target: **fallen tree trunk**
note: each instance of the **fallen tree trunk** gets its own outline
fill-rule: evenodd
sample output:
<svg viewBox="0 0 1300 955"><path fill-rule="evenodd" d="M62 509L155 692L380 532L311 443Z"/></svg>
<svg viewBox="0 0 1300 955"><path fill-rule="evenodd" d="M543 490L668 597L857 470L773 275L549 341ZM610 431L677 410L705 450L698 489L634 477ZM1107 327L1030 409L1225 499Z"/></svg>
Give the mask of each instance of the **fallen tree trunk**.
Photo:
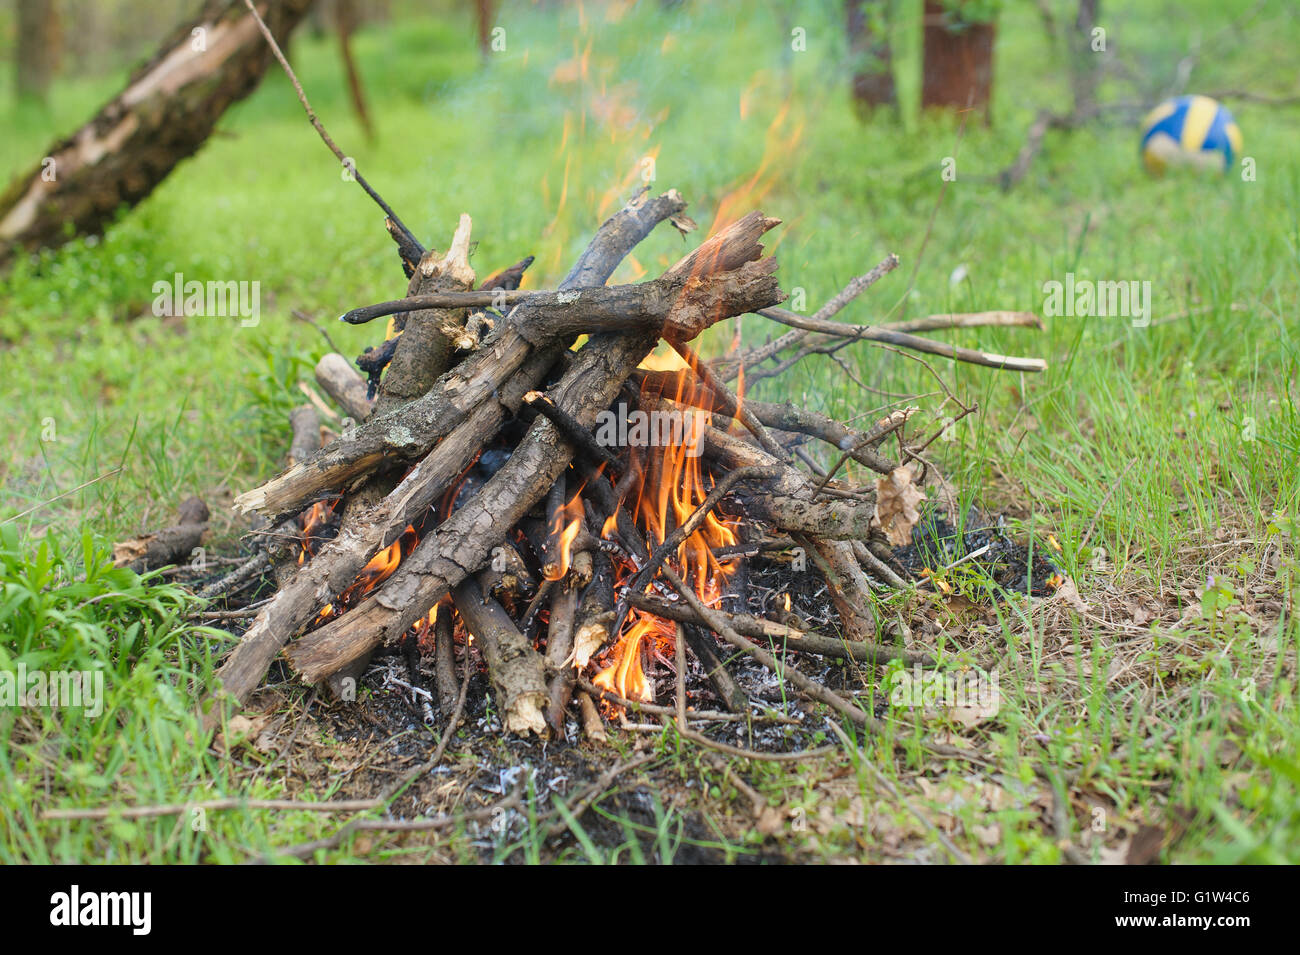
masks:
<svg viewBox="0 0 1300 955"><path fill-rule="evenodd" d="M244 0L207 0L196 19L176 28L147 62L133 73L126 87L79 130L46 149L44 158L11 184L0 197L0 268L21 252L58 247L74 236L100 233L122 205L132 207L151 193L179 163L201 149L225 110L257 88L272 57ZM273 34L284 42L311 6L313 0L263 0L258 4Z"/></svg>

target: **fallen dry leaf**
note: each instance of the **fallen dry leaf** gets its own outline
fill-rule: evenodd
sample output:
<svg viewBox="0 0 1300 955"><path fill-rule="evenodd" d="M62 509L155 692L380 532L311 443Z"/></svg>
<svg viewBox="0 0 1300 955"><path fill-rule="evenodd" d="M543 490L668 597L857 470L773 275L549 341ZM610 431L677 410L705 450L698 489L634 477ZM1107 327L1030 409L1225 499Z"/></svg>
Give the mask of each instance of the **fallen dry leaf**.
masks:
<svg viewBox="0 0 1300 955"><path fill-rule="evenodd" d="M971 833L981 845L987 848L992 848L1000 845L1002 841L1002 834L1000 824L994 823L986 826L976 825L971 825Z"/></svg>
<svg viewBox="0 0 1300 955"><path fill-rule="evenodd" d="M1081 599L1073 578L1065 577L1050 599L1054 601L1062 601L1072 608L1080 612L1088 612L1088 605Z"/></svg>
<svg viewBox="0 0 1300 955"><path fill-rule="evenodd" d="M876 481L876 505L871 524L883 530L890 543L901 546L911 543L912 528L921 520L917 505L925 499L925 495L914 483L915 476L911 465L903 465Z"/></svg>

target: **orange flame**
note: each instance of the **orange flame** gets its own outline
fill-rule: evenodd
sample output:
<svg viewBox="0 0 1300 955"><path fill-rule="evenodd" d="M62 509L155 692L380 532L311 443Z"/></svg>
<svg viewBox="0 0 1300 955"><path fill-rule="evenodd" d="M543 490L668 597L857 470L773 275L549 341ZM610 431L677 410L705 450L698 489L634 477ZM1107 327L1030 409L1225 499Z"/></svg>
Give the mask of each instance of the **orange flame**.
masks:
<svg viewBox="0 0 1300 955"><path fill-rule="evenodd" d="M634 519L653 548L664 541L674 528L682 525L702 503L714 483L704 472L701 456L689 454L687 442L669 444L647 462L631 508ZM657 649L664 655L672 654L675 626L646 612L634 611L627 626L606 658L609 664L594 678L594 684L630 700L649 700L653 697L640 660L647 648ZM670 562L705 603L714 603L721 597L725 582L734 568L733 561L718 561L712 549L736 544L735 522L717 515L716 510L708 514L696 530L682 541ZM705 387L691 374L679 374L673 397L679 407L708 403L706 394L694 392ZM602 537L610 537L616 526L612 517L602 530ZM646 394L646 405L653 405L658 395Z"/></svg>
<svg viewBox="0 0 1300 955"><path fill-rule="evenodd" d="M550 529L551 535L557 538L556 548L558 552L552 560L548 555L548 560L543 569L544 579L555 581L562 579L567 572L571 562L573 543L581 530L583 517L583 508L580 488L564 505L556 515L554 526Z"/></svg>

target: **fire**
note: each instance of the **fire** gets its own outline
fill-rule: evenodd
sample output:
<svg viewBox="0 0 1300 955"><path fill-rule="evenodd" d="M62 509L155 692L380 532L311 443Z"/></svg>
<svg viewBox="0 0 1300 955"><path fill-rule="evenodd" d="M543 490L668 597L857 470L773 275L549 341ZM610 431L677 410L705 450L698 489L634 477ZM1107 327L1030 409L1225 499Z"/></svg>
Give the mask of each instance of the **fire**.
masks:
<svg viewBox="0 0 1300 955"><path fill-rule="evenodd" d="M650 616L641 616L621 638L614 651L614 663L596 676L593 682L601 688L627 699L648 702L654 700L641 661L644 641L655 634L658 619Z"/></svg>
<svg viewBox="0 0 1300 955"><path fill-rule="evenodd" d="M678 371L688 367L685 361L668 345L661 343L655 349L640 362L639 367L643 369L655 371Z"/></svg>
<svg viewBox="0 0 1300 955"><path fill-rule="evenodd" d="M572 545L581 527L580 519L574 519L559 531L559 549L558 560L554 563L548 563L544 570L544 576L546 580L557 581L563 579L568 570L571 558Z"/></svg>
<svg viewBox="0 0 1300 955"><path fill-rule="evenodd" d="M404 533L388 547L377 553L362 570L355 581L341 594L341 599L346 603L350 597L359 594L366 594L373 590L396 571L402 558L402 543L407 542L407 551L413 548L417 540L414 527L408 525Z"/></svg>
<svg viewBox="0 0 1300 955"><path fill-rule="evenodd" d="M797 147L802 137L804 123L802 119L791 119L791 100L788 96L778 109L767 129L764 138L764 152L757 167L752 174L732 188L718 203L715 218L707 234L712 236L758 205L779 182L783 162L797 153ZM753 90L753 84L741 98L741 112L744 119L748 111L748 100Z"/></svg>
<svg viewBox="0 0 1300 955"><path fill-rule="evenodd" d="M300 565L310 556L314 556L317 550L320 536L333 514L334 503L324 502L317 502L311 506L302 518L303 529L301 549L297 561Z"/></svg>
<svg viewBox="0 0 1300 955"><path fill-rule="evenodd" d="M667 446L647 463L629 510L652 548L663 542L673 529L684 523L706 498L713 485L712 477L705 472L700 455L691 456L685 444ZM650 614L635 610L608 657L609 663L592 682L627 699L649 701L653 695L641 658L648 652L671 657L675 631L672 624ZM682 541L670 562L686 582L691 585L704 603L715 603L722 596L723 588L734 566L732 561L719 561L712 550L737 544L735 523L712 512L708 514L697 530ZM704 395L690 393L697 379L684 373L677 376L677 387L672 396L682 407L703 402ZM611 517L602 529L601 537L612 538L617 520ZM648 401L659 396L647 393L642 397ZM633 569L622 568L629 575Z"/></svg>

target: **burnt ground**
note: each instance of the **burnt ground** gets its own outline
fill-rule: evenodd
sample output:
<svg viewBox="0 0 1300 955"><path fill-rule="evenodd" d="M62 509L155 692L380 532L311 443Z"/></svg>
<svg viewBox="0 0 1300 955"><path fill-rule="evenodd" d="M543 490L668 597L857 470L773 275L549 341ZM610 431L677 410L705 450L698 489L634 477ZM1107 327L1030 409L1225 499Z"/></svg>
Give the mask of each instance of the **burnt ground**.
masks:
<svg viewBox="0 0 1300 955"><path fill-rule="evenodd" d="M901 859L923 860L938 852L920 828L864 811L861 780L840 754L817 758L811 777L806 762L756 764L728 757L681 739L649 716L607 714L608 744L592 744L571 718L564 739L545 741L503 737L482 661L473 650L473 670L462 723L439 766L410 784L389 806L392 817L409 819L482 809L518 790L526 804L487 821L464 823L451 835L357 836L366 852L380 839L381 852L403 860L411 851L434 862L589 858L594 852L611 861L764 862L821 858L841 834L843 818L879 829L876 848ZM389 647L376 657L360 682L355 703L338 703L300 685L277 662L262 690L249 702L237 729L218 739L216 746L261 764L262 782L280 781L295 798L374 799L434 752L448 714L438 712L432 660ZM970 514L962 531L934 516L917 526L914 545L896 549L896 571L915 578L925 568L945 567L987 546L981 557L960 564L966 576L982 575L985 599L919 593L893 609L910 650L963 645L959 633L986 616L997 590L1048 597L1055 566L1006 531L1001 521ZM837 743L828 709L796 697L767 670L748 658L731 655L728 668L761 715L778 714L790 721L711 722L698 727L711 739L769 753L795 753ZM723 608L781 619L838 636L838 620L820 575L793 570L788 556L750 558L734 578ZM886 722L893 720L879 669L807 654L789 655L803 672L846 696L856 697ZM605 789L574 826L564 826L553 806L572 803L612 767L643 756L650 759ZM811 778L818 780L809 806L776 810L757 789ZM723 709L694 655L687 683L689 704L698 711ZM661 702L671 702L672 672L667 660L653 659L647 668ZM798 840L773 838L789 832L806 834ZM458 645L458 668L466 650Z"/></svg>

